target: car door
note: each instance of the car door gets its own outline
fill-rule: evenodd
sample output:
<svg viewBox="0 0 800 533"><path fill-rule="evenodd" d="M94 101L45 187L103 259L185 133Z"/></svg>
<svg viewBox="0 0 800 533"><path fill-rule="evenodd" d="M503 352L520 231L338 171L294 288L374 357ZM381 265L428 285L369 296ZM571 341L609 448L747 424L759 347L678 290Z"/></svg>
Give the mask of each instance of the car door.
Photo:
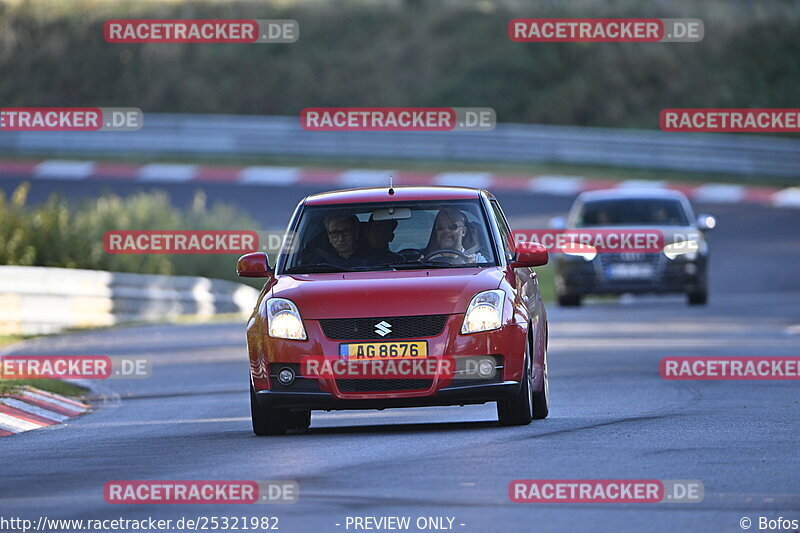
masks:
<svg viewBox="0 0 800 533"><path fill-rule="evenodd" d="M533 352L539 362L543 358L547 340L546 312L541 297L537 276L533 268L520 268L512 269L508 265L506 278L515 288L515 309L523 310L528 319L532 329L531 334L534 343ZM498 201L494 198L490 198L491 213L500 234L501 246L501 252L505 254L507 259L506 264L515 256L513 233L501 208Z"/></svg>

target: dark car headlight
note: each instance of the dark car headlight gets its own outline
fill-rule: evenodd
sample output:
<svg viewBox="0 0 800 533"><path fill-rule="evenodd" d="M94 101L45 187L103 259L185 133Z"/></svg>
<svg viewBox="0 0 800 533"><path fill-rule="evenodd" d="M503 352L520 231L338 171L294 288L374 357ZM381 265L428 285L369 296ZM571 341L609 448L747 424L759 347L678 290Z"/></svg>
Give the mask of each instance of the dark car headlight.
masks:
<svg viewBox="0 0 800 533"><path fill-rule="evenodd" d="M687 260L692 261L696 259L698 250L700 249L700 244L695 240L688 240L672 243L665 246L664 245L663 252L668 259L673 260L680 256Z"/></svg>

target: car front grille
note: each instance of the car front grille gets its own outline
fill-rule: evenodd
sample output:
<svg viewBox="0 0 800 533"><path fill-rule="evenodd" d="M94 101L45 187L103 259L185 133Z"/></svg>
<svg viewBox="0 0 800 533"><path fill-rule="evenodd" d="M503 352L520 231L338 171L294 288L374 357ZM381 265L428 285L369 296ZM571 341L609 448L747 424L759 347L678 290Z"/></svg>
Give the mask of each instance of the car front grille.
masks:
<svg viewBox="0 0 800 533"><path fill-rule="evenodd" d="M656 265L660 263L663 255L658 253L599 253L597 257L599 262L604 264L617 263L646 263Z"/></svg>
<svg viewBox="0 0 800 533"><path fill-rule="evenodd" d="M375 318L324 319L319 321L325 336L332 340L373 340L431 337L441 334L447 319L448 315L423 315L419 316L410 316ZM382 323L387 325L377 326Z"/></svg>
<svg viewBox="0 0 800 533"><path fill-rule="evenodd" d="M347 393L386 392L420 390L428 390L432 385L433 381L430 379L339 379L335 381L340 391Z"/></svg>
<svg viewBox="0 0 800 533"><path fill-rule="evenodd" d="M609 266L613 264L642 264L650 265L653 270L653 276L646 281L656 282L661 279L667 260L663 254L659 253L598 253L597 259L594 263L596 273L599 279L612 283L619 281L623 283L630 280L612 280L608 279L606 273Z"/></svg>

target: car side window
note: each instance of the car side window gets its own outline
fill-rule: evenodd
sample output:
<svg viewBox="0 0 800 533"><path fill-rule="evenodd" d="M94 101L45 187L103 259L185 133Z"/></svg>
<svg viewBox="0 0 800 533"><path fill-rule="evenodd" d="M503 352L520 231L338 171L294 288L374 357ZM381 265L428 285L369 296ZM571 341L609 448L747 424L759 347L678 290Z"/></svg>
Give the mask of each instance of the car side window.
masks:
<svg viewBox="0 0 800 533"><path fill-rule="evenodd" d="M495 219L502 238L502 245L507 257L509 260L513 259L514 254L514 250L512 245L513 241L512 233L500 206L496 200L491 200L490 202Z"/></svg>

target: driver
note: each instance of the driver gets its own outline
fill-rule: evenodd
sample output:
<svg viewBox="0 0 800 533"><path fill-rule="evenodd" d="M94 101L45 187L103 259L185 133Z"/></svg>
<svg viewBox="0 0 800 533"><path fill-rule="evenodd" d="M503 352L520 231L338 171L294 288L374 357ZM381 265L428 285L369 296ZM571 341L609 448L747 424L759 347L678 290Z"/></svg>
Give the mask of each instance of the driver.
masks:
<svg viewBox="0 0 800 533"><path fill-rule="evenodd" d="M468 259L466 262L475 263L487 262L487 259L481 253L468 254L464 248L463 241L467 233L467 216L459 210L452 208L443 208L438 213L434 222L432 238L429 247L424 252L427 257L432 253L441 250L453 250L463 253ZM464 258L455 254L442 253L441 256L457 258L457 262L464 262Z"/></svg>

